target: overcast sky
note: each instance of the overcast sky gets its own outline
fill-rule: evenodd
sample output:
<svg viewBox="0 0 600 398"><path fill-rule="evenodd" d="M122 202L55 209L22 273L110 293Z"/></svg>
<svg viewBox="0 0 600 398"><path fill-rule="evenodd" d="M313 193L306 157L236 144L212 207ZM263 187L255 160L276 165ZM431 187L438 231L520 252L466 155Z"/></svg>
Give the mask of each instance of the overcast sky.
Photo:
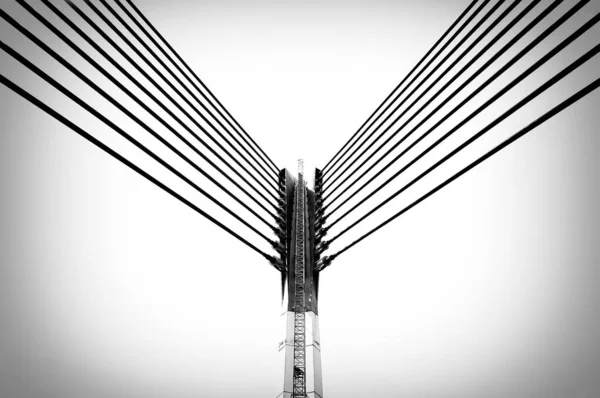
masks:
<svg viewBox="0 0 600 398"><path fill-rule="evenodd" d="M74 397L274 397L284 368L276 347L283 337L279 275L262 257L2 86L0 90L0 212L0 397ZM599 93L593 93L340 257L321 275L320 310L324 393L329 397L421 397L425 398L596 397L600 394L600 270L600 220ZM310 185L314 167L323 167L467 6L469 1L242 1L142 0L135 2L278 166L295 171L297 159L304 158ZM594 59L498 126L485 138L335 244L334 252L598 76L600 61ZM265 249L270 248L240 224L181 183L3 52L0 56L2 73L66 115ZM362 213L371 208L600 41L600 29L596 26L411 170L360 208ZM1 38L212 192L216 192L211 183L163 149L142 130L2 20ZM441 127L426 143L431 143L600 10L600 3L595 0ZM1 7L140 116L143 112L15 2L3 2ZM449 110L574 4L567 0L444 109ZM140 92L38 0L30 3L136 93ZM544 0L468 71L474 71L550 3ZM130 71L132 67L62 1L54 2ZM253 222L252 216L223 194L217 194L230 208ZM496 34L527 5L523 1L491 35ZM101 22L83 2L80 8Z"/></svg>

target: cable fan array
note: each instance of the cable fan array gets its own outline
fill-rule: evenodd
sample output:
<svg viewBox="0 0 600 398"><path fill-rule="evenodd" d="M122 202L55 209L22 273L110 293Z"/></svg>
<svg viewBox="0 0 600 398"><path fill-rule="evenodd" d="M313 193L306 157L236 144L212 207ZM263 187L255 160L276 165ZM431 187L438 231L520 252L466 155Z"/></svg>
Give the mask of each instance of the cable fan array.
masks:
<svg viewBox="0 0 600 398"><path fill-rule="evenodd" d="M353 230L360 235L336 251L321 259L317 269L322 270L336 258L480 164L595 90L600 83L597 71L595 79L542 114L425 192L365 232L355 229L433 172L449 165L458 154L474 148L473 144L503 122L593 59L600 50L598 31L593 29L600 19L600 14L589 16L583 11L590 0L567 2L559 0L544 3L535 0L527 2L511 1L473 1L435 44L377 108L317 175L316 188L320 205L317 224L319 241L317 251L323 253ZM540 78L547 72L541 69L568 58L569 64L547 79ZM407 181L377 203L371 205L391 183L403 182L402 177ZM596 42L576 58L568 48L586 46L585 36ZM493 112L491 119L480 127L471 122L487 110ZM445 154L441 150L461 136L465 136L463 141ZM538 52L543 53L532 62L527 59ZM512 94L519 96L525 91L525 95L513 102ZM528 91L531 81L536 81L536 87ZM486 89L495 91L486 99ZM506 109L498 114L500 105ZM435 159L430 166L424 162ZM324 239L328 234L333 235L329 240ZM418 165L424 169L415 171ZM370 205L364 212L359 211Z"/></svg>
<svg viewBox="0 0 600 398"><path fill-rule="evenodd" d="M4 53L71 101L85 111L214 205L275 249L279 248L277 236L282 233L276 224L279 190L278 177L280 170L131 0L110 2L106 1L78 3L67 1L63 4L44 0L34 5L22 0L17 0L21 19L0 9L1 18L24 38L60 65L82 84L87 86L122 114L112 118L89 103L89 98L79 95L39 66L35 59L2 40L0 46ZM122 153L94 132L77 124L71 115L59 112L52 103L43 100L3 74L0 78L2 84L119 161L221 228L277 266L278 259L268 254L249 238L199 206L141 165L130 155ZM173 161L166 160L166 153L177 158L192 171L202 176L229 199L245 211L247 215L233 210L216 194L212 194ZM132 133L118 122L127 119L156 142ZM110 84L103 84L91 77L96 72ZM123 102L136 104L138 112ZM75 65L84 63L86 71ZM67 56L65 48L72 50Z"/></svg>
<svg viewBox="0 0 600 398"><path fill-rule="evenodd" d="M53 91L52 100L45 100L32 89L3 74L0 81L6 87L266 258L278 271L285 271L281 240L285 233L285 179L276 165L131 0L63 2L16 0L13 13L0 8L0 16L16 42L28 44L18 47L3 38L0 46L6 57ZM498 137L497 130L519 116L518 112L554 92L597 56L600 49L598 29L600 14L591 15L585 11L590 1L534 0L524 2L517 0L473 0L460 15L324 167L315 174L315 238L316 272L327 268L333 260L454 181L595 90L600 84L597 70L585 75L586 84L569 94L551 95L553 104L508 135ZM76 110L95 122L92 129L70 113L61 112L58 105L65 98L71 110ZM423 184L442 170L449 175L430 186ZM391 207L401 196L409 199L399 210ZM415 197L408 195L417 186L427 187ZM375 218L384 209L391 211L382 221ZM212 211L191 198L202 198ZM488 141L494 143L480 151L480 146ZM105 105L102 110L95 105L99 99ZM49 63L38 62L41 53ZM462 166L452 168L462 158Z"/></svg>

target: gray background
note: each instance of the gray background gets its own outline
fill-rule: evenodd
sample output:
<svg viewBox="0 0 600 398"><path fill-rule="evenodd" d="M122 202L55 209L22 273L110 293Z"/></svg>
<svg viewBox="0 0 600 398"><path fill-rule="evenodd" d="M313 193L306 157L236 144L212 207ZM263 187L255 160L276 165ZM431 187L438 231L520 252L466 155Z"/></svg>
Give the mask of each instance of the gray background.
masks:
<svg viewBox="0 0 600 398"><path fill-rule="evenodd" d="M275 348L282 337L279 276L264 260L4 87L0 89L1 116L0 155L1 202L0 295L0 397L274 397L283 366ZM322 276L320 303L324 391L329 397L596 397L600 394L599 241L600 164L597 158L600 93L593 93L335 261ZM463 10L468 1L236 1L140 1L136 3L279 166L295 170L296 159L305 158L309 178L315 166L323 166ZM398 200L333 248L339 248L434 184L598 76L600 63L595 59L496 128L482 142ZM99 138L115 146L249 237L244 228L189 191L119 140L111 132L4 54L0 55L2 73L62 111ZM596 27L470 125L454 140L427 159L430 164L598 42L600 30ZM127 120L2 21L2 39L127 128ZM596 0L475 101L477 105L599 10L600 2ZM14 3L5 1L1 7L108 88L109 84ZM536 31L535 35L574 3L568 0ZM60 1L57 5L84 27L84 23ZM545 0L524 21L528 22L549 3ZM383 192L390 194L408 180L401 179ZM35 9L52 18L43 4L31 1ZM460 116L445 124L440 134L460 120ZM59 24L77 43L82 43L69 29ZM511 50L498 65L517 53Z"/></svg>

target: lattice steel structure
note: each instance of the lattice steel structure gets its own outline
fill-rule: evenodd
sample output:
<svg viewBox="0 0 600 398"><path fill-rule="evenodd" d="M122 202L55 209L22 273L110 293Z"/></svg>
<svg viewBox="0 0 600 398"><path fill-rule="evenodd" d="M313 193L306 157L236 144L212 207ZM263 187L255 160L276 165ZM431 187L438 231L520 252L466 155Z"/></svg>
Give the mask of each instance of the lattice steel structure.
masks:
<svg viewBox="0 0 600 398"><path fill-rule="evenodd" d="M294 303L294 361L293 384L293 397L302 397L306 396L306 379L305 374L306 370L305 361L305 287L305 222L305 185L303 177L303 163L299 160L298 180L296 184L296 199L295 208L296 230L296 241L295 250L296 254L294 274L295 278Z"/></svg>
<svg viewBox="0 0 600 398"><path fill-rule="evenodd" d="M315 270L315 211L315 193L307 189L304 177L303 163L300 159L297 180L288 171L282 170L280 174L280 205L281 225L286 232L285 236L281 236L281 246L286 248L281 260L287 270L283 275L284 316L286 321L285 339L278 345L284 357L284 369L283 382L278 397L285 398L299 397L322 398L323 394L320 355L317 300L318 284L318 274Z"/></svg>

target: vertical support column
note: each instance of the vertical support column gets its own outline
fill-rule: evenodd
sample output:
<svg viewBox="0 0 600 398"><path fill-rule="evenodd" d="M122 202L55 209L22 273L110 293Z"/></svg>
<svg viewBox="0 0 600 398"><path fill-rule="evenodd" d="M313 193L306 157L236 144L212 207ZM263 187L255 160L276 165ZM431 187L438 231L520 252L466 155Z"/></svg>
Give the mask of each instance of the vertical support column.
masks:
<svg viewBox="0 0 600 398"><path fill-rule="evenodd" d="M278 391L277 398L323 398L321 368L321 353L319 332L317 303L318 273L314 272L314 227L315 215L314 211L315 195L306 188L302 161L300 161L298 177L293 192L288 197L293 200L293 206L288 202L288 211L293 209L290 228L290 240L287 273L287 288L284 297L284 313L282 314L286 328L285 337L279 344L279 350L285 358L283 385Z"/></svg>

